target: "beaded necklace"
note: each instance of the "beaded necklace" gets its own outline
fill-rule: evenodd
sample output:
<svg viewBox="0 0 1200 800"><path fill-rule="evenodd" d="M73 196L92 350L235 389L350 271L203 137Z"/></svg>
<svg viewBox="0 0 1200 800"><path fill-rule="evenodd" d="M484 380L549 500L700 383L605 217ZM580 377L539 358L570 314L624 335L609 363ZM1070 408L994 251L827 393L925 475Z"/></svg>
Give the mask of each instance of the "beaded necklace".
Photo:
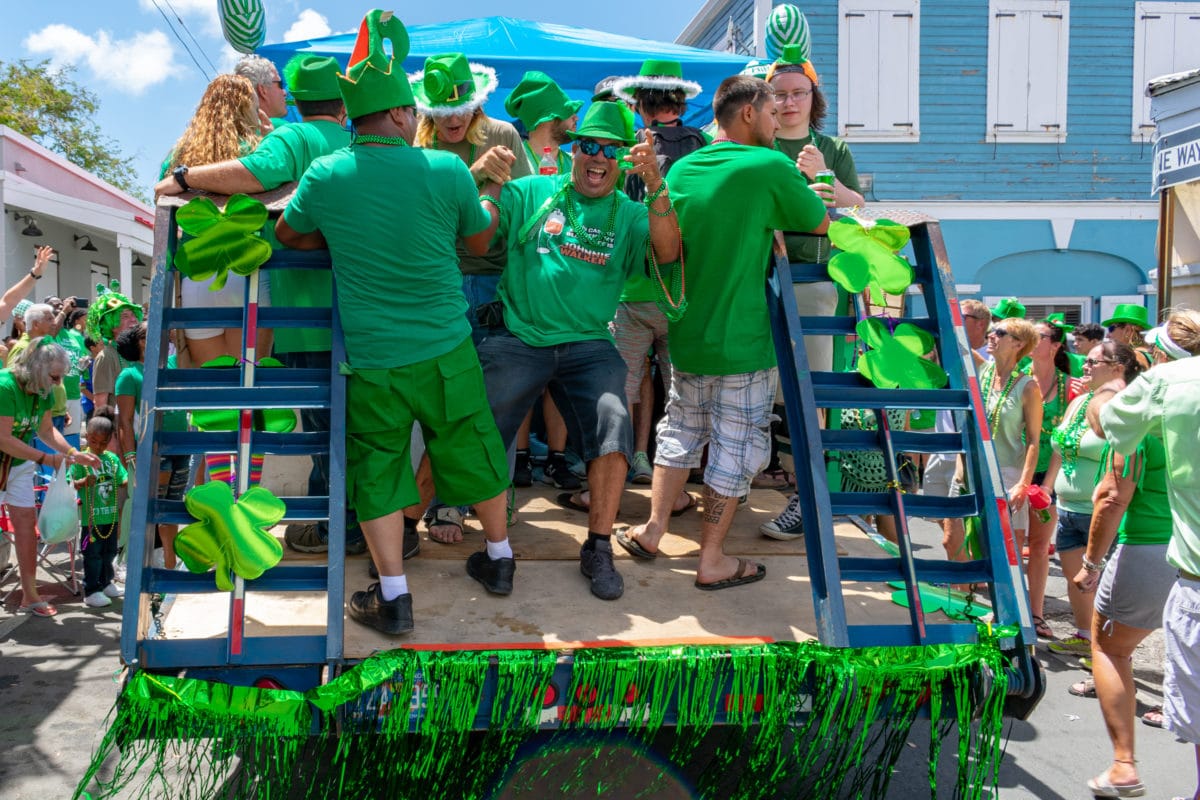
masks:
<svg viewBox="0 0 1200 800"><path fill-rule="evenodd" d="M1061 423L1068 405L1066 401L1066 374L1056 368L1056 392L1054 401L1057 413L1053 415L1043 415L1041 431L1043 440L1053 434L1057 426ZM1026 373L1036 378L1033 374L1033 367L1031 363ZM1043 394L1043 409L1050 405Z"/></svg>
<svg viewBox="0 0 1200 800"><path fill-rule="evenodd" d="M390 137L374 135L369 135L357 134L351 144L377 144L403 147L408 146L408 142L401 137Z"/></svg>
<svg viewBox="0 0 1200 800"><path fill-rule="evenodd" d="M1095 392L1090 390L1068 424L1055 429L1052 435L1054 441L1058 443L1062 452L1062 471L1065 476L1071 477L1076 471L1081 440L1089 427L1086 422L1086 411Z"/></svg>
<svg viewBox="0 0 1200 800"><path fill-rule="evenodd" d="M1014 385L1020 376L1019 372L1014 370L1010 375L993 407L989 409L985 400L985 407L989 429L994 437L997 430L1001 411ZM995 363L990 361L985 370L984 384L987 388L987 402L992 399L994 393Z"/></svg>
<svg viewBox="0 0 1200 800"><path fill-rule="evenodd" d="M603 249L615 230L615 225L618 208L618 192L614 189L611 194L612 198L608 219L598 237L594 237L587 233L579 221L575 208L575 203L573 198L574 188L573 182L569 180L564 185L562 195L564 210L568 222L571 226L577 241L592 248Z"/></svg>
<svg viewBox="0 0 1200 800"><path fill-rule="evenodd" d="M106 540L112 536L119 520L111 522L104 526L98 525L94 519L95 507L99 497L98 485L103 475L103 458L99 470L89 469L93 474L96 480L85 490L85 500L88 506L89 526L92 532L91 537L100 540ZM99 532L104 527L108 529L102 536Z"/></svg>

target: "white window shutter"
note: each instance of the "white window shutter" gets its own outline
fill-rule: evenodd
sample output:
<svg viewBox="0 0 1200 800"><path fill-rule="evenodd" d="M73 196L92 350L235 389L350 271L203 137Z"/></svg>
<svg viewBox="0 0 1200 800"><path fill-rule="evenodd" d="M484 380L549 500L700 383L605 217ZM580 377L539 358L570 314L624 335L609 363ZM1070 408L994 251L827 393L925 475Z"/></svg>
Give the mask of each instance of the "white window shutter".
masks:
<svg viewBox="0 0 1200 800"><path fill-rule="evenodd" d="M995 11L991 20L996 48L995 77L989 74L989 82L994 85L994 114L992 132L999 134L1027 130L1028 118L1027 106L1030 80L1029 65L1029 12L1000 8Z"/></svg>
<svg viewBox="0 0 1200 800"><path fill-rule="evenodd" d="M1175 71L1175 29L1178 15L1166 13L1164 14L1146 14L1143 18L1144 29L1143 72L1144 79L1138 97L1141 111L1138 118L1145 124L1150 124L1150 99L1144 92L1146 82L1163 75L1169 74Z"/></svg>
<svg viewBox="0 0 1200 800"><path fill-rule="evenodd" d="M883 131L890 129L900 133L913 129L918 100L917 87L912 81L914 61L919 55L912 50L912 32L915 25L915 18L911 13L882 11L878 15L878 41L887 44L879 49L878 56L879 116L877 121Z"/></svg>
<svg viewBox="0 0 1200 800"><path fill-rule="evenodd" d="M840 46L846 48L846 68L839 77L839 102L843 124L842 135L852 135L856 130L875 131L879 128L879 100L880 92L877 67L880 54L878 22L879 11L862 10L846 12L843 17L845 37Z"/></svg>
<svg viewBox="0 0 1200 800"><path fill-rule="evenodd" d="M1067 91L1065 76L1060 74L1065 58L1066 37L1064 33L1066 22L1063 14L1054 12L1033 12L1028 15L1028 71L1029 81L1027 131L1052 133L1066 130L1066 118L1060 118L1065 110L1065 99L1062 95Z"/></svg>

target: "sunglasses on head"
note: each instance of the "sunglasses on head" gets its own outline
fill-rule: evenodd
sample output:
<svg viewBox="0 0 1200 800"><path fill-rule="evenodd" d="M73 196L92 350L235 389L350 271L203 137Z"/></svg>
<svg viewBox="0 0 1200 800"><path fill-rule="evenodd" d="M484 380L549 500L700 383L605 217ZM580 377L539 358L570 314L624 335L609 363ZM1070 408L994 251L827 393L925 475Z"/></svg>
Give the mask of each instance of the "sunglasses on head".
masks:
<svg viewBox="0 0 1200 800"><path fill-rule="evenodd" d="M577 143L581 151L588 156L592 156L602 152L605 159L616 159L622 147L617 144L608 144L602 145L598 142L592 139L583 138L585 139L579 139Z"/></svg>

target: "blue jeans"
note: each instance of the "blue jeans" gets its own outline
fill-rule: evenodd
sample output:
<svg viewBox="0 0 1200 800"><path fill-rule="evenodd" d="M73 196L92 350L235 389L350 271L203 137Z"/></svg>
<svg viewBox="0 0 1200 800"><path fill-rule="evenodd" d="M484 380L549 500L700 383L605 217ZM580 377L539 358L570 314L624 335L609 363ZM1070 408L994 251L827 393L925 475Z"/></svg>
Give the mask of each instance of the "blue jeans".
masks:
<svg viewBox="0 0 1200 800"><path fill-rule="evenodd" d="M472 329L472 340L477 348L489 331L479 325L476 315L477 308L497 299L497 290L501 275L474 275L464 274L462 288L467 304L467 317Z"/></svg>
<svg viewBox="0 0 1200 800"><path fill-rule="evenodd" d="M628 461L632 456L633 436L624 388L627 367L612 342L605 340L588 340L545 347L531 347L503 328L492 328L478 347L489 403L506 449L510 447L528 410L547 387L566 424L570 441L584 463L616 451L623 453Z"/></svg>
<svg viewBox="0 0 1200 800"><path fill-rule="evenodd" d="M309 476L307 492L309 496L328 495L329 477L329 457L327 453L311 454L312 465ZM282 359L286 367L291 368L331 370L331 353L327 351L321 352L302 352L284 353ZM305 432L327 432L331 429L330 412L326 409L299 408L302 426ZM346 510L345 533L347 544L361 539L363 535L354 513L347 503ZM328 523L325 519L317 522L319 538L324 542L328 537Z"/></svg>

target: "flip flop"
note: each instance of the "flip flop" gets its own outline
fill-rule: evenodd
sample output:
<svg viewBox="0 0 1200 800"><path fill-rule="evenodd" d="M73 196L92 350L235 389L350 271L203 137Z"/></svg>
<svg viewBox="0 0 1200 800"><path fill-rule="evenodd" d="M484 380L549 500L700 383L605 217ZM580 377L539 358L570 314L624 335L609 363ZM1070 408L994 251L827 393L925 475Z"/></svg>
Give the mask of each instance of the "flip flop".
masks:
<svg viewBox="0 0 1200 800"><path fill-rule="evenodd" d="M624 548L627 552L636 558L647 560L657 559L658 551L650 551L643 547L639 542L628 535L629 529L623 529L614 533L614 538L620 546Z"/></svg>
<svg viewBox="0 0 1200 800"><path fill-rule="evenodd" d="M1139 797L1145 795L1145 788L1143 783L1117 785L1110 782L1107 771L1087 781L1087 787L1095 797L1110 798Z"/></svg>
<svg viewBox="0 0 1200 800"><path fill-rule="evenodd" d="M557 495L555 501L558 506L568 509L581 512L586 514L590 512L590 507L579 501L582 493L578 492L563 492Z"/></svg>
<svg viewBox="0 0 1200 800"><path fill-rule="evenodd" d="M698 579L694 583L696 588L707 591L714 591L757 582L765 578L766 572L765 566L761 564L755 564L747 559L738 558L738 568L734 575L729 578L710 583L701 583ZM754 567L753 572L746 572L750 567Z"/></svg>
<svg viewBox="0 0 1200 800"><path fill-rule="evenodd" d="M1089 677L1075 683L1070 686L1068 690L1070 694L1081 697L1090 698L1096 698L1097 696L1094 678Z"/></svg>
<svg viewBox="0 0 1200 800"><path fill-rule="evenodd" d="M694 496L685 492L688 499L687 503L684 507L677 509L673 508L669 515L672 517L677 517L697 507L697 502Z"/></svg>
<svg viewBox="0 0 1200 800"><path fill-rule="evenodd" d="M1148 726L1158 728L1164 728L1164 723L1163 708L1160 704L1149 709L1140 716L1142 723Z"/></svg>
<svg viewBox="0 0 1200 800"><path fill-rule="evenodd" d="M1034 615L1033 618L1035 632L1038 638L1054 640L1055 638L1053 631L1042 617Z"/></svg>
<svg viewBox="0 0 1200 800"><path fill-rule="evenodd" d="M39 601L34 603L23 605L19 607L19 612L27 612L37 616L46 617L53 617L58 613L57 609L47 601Z"/></svg>

